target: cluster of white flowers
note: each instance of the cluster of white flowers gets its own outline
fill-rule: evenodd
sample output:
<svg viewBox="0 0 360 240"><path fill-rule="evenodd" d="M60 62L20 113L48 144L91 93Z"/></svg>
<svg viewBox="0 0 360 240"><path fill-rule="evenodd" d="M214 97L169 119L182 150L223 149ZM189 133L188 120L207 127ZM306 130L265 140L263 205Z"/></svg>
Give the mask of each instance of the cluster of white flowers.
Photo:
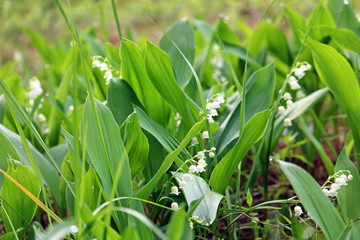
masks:
<svg viewBox="0 0 360 240"><path fill-rule="evenodd" d="M322 191L326 196L331 197L337 197L338 192L338 188L339 190L341 186L347 185L347 182L352 180L353 178L350 171L344 170L340 170L340 171L336 173L333 175L329 176L328 180L327 180L321 188L322 188ZM326 184L330 184L330 188L328 185ZM348 173L348 175L344 174L347 173Z"/></svg>
<svg viewBox="0 0 360 240"><path fill-rule="evenodd" d="M207 166L205 153L208 153L211 158L214 158L216 149L217 148L213 147L209 150L204 149L203 151L199 151L195 156L185 162L184 164L190 161L191 162L195 164L190 165L189 170L189 172L184 174L182 178L179 182L179 187L175 186L172 186L171 189L170 194L177 195L181 194L180 193L179 188L181 189L185 188L192 178L192 174L196 173L200 173L205 171L205 167ZM174 210L178 210L179 208L177 203L173 202L170 207Z"/></svg>
<svg viewBox="0 0 360 240"><path fill-rule="evenodd" d="M29 81L29 89L26 94L29 99L33 99L33 100L41 94L43 93L43 88L42 90L41 84L38 78L36 77L32 77Z"/></svg>
<svg viewBox="0 0 360 240"><path fill-rule="evenodd" d="M303 78L305 75L306 71L308 71L312 69L311 65L305 62L306 63L297 63L296 67L288 76L290 89L293 90L297 91L296 94L296 98L301 98L305 96L303 91L299 90L301 89L301 87L298 81L298 80ZM278 112L280 115L284 115L287 108L291 108L294 104L295 103L291 100L293 99L290 93L287 92L286 91L282 97L286 102L286 107L282 105L278 107ZM292 122L290 118L285 118L284 121L284 126L288 127L292 126Z"/></svg>
<svg viewBox="0 0 360 240"><path fill-rule="evenodd" d="M211 63L215 69L213 74L212 77L212 78L221 82L222 83L226 83L226 77L222 75L222 73L221 69L223 68L224 64L224 60L221 55L219 45L215 44L214 43L213 48L215 55L213 59L212 57Z"/></svg>
<svg viewBox="0 0 360 240"><path fill-rule="evenodd" d="M38 78L34 76L30 79L29 80L29 86L28 90L25 94L26 98L28 99L28 103L27 110L30 111L34 105L35 99L40 95L43 93L43 88L42 90L41 84ZM38 106L41 107L41 104Z"/></svg>
<svg viewBox="0 0 360 240"><path fill-rule="evenodd" d="M209 123L214 123L214 121L213 117L218 116L218 113L216 109L220 108L220 105L225 102L225 101L224 97L220 94L215 95L215 98L213 98L213 97L207 100L207 103L206 108L208 111L207 118L209 121Z"/></svg>
<svg viewBox="0 0 360 240"><path fill-rule="evenodd" d="M93 68L99 68L103 73L105 70L104 77L106 80L106 85L109 85L110 83L111 78L113 77L111 67L112 66L107 63L108 62L107 58L104 59L100 56L95 56L91 59L93 60L92 65Z"/></svg>

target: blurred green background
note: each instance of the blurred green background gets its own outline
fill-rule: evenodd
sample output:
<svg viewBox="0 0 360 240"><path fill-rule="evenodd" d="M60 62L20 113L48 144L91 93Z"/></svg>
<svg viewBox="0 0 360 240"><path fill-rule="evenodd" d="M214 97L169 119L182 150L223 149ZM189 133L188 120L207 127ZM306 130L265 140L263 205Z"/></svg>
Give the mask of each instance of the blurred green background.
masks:
<svg viewBox="0 0 360 240"><path fill-rule="evenodd" d="M220 16L229 16L229 24L234 31L241 35L241 25L246 24L253 26L266 7L272 1L254 0L229 0L225 1L209 0L119 0L115 1L122 31L126 38L126 28L131 29L135 41L145 36L149 40L157 43L163 33L159 29L165 30L176 21L183 17L191 18L196 17L206 20L212 23ZM71 42L70 34L56 4L55 0L0 0L0 20L1 24L0 33L0 66L13 59L25 61L33 72L29 75L34 75L41 64L40 58L31 44L29 37L23 33L23 29L29 28L43 35L51 45L61 41ZM99 39L103 41L99 12L103 9L107 33L109 37L108 41L118 47L119 40L111 5L111 0L69 0L75 15L76 22L82 32L93 28L97 33ZM272 7L265 17L269 21L275 22L282 17L284 8L289 7L306 16L321 1L304 0L300 1L294 0L283 1L279 0ZM66 0L60 0L65 8L70 18L70 12ZM287 28L287 22L283 20L278 22L285 32ZM349 1L357 11L359 0ZM153 22L158 23L157 27Z"/></svg>

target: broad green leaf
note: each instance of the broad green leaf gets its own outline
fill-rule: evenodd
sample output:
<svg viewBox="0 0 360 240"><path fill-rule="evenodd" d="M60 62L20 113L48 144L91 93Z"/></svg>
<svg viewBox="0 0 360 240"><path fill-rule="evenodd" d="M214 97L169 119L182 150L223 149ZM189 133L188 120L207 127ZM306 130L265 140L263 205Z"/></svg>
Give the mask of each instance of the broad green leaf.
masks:
<svg viewBox="0 0 360 240"><path fill-rule="evenodd" d="M169 107L167 103L163 100L156 87L149 78L145 65L144 57L142 53L138 47L131 41L126 39L122 39L121 47L120 51L122 62L121 71L123 79L128 82L131 87L142 105L151 117L155 121L163 126L166 126L168 120L169 112Z"/></svg>
<svg viewBox="0 0 360 240"><path fill-rule="evenodd" d="M352 128L355 141L355 145L358 153L360 150L360 127L358 123L360 122L360 105L358 104L360 101L360 89L358 81L353 70L347 60L339 53L331 47L308 38L307 45L311 48L313 55L315 67L322 82L330 89L342 111L347 114L348 120Z"/></svg>
<svg viewBox="0 0 360 240"><path fill-rule="evenodd" d="M203 178L197 176L192 174L191 176L191 180L187 182L187 186L181 189L184 193L188 206L193 202L202 198L203 198L200 203L192 214L193 217L197 216L203 225L211 225L216 218L219 205L223 197L223 195L217 193L210 190L209 186ZM176 173L175 178L178 182L182 181L185 173Z"/></svg>
<svg viewBox="0 0 360 240"><path fill-rule="evenodd" d="M334 41L342 48L348 50L353 51L359 54L360 54L360 40L358 36L352 31L348 29L337 29L326 27L320 27L319 30L320 31L324 32L329 34Z"/></svg>
<svg viewBox="0 0 360 240"><path fill-rule="evenodd" d="M194 64L195 56L195 48L196 50L194 34L192 29L189 23L186 19L182 19L177 22L171 26L171 28L164 33L164 35L160 41L159 47L167 53L171 58L173 65L175 73L176 78L179 85L182 89L187 85L192 75L191 69L189 68L187 63L179 51L180 50L192 66Z"/></svg>
<svg viewBox="0 0 360 240"><path fill-rule="evenodd" d="M337 239L338 240L349 240L358 239L360 235L360 226L358 224L354 223L353 223L349 225L347 225L344 229L344 230L341 234Z"/></svg>
<svg viewBox="0 0 360 240"><path fill-rule="evenodd" d="M94 34L90 32L88 33L82 32L80 35L82 40L85 42L88 47L88 51L90 56L105 56L105 49L104 45L99 42L97 38L95 38Z"/></svg>
<svg viewBox="0 0 360 240"><path fill-rule="evenodd" d="M180 144L178 140L170 133L164 128L158 124L153 121L147 116L145 112L138 107L135 107L136 113L137 111L138 118L141 128L142 128L148 132L159 141L160 144L169 152L175 151L176 149ZM185 148L180 155L180 159L185 160L191 156Z"/></svg>
<svg viewBox="0 0 360 240"><path fill-rule="evenodd" d="M341 233L345 225L337 210L331 202L329 198L325 196L317 182L313 179L311 175L297 165L283 161L279 161L280 166L283 171L290 182L297 196L300 200L306 211L310 214L312 219L316 222L323 232L328 239L336 239Z"/></svg>
<svg viewBox="0 0 360 240"><path fill-rule="evenodd" d="M212 28L210 24L208 22L200 20L195 18L196 19L192 19L192 22L197 31L199 31L203 37L204 39L205 37L206 41L210 41L212 33Z"/></svg>
<svg viewBox="0 0 360 240"><path fill-rule="evenodd" d="M120 129L115 120L110 110L106 106L95 99L96 110L99 117L100 129L98 127L90 101L87 99L85 106L81 132L81 139L87 138L82 144L86 144L86 150L88 154L90 163L98 174L102 184L105 194L109 199L114 185L116 187L115 197L132 196L132 183L131 172L128 158L121 136ZM123 218L120 218L121 226L124 230L127 225L127 220ZM125 200L121 203L126 205L129 201ZM115 175L120 172L119 178Z"/></svg>
<svg viewBox="0 0 360 240"><path fill-rule="evenodd" d="M88 172L87 172L82 181L80 185L80 190L83 200L83 204L86 204L91 211L95 210L97 208L101 198L101 191L99 185L98 186L99 181L95 171L93 168L89 168Z"/></svg>
<svg viewBox="0 0 360 240"><path fill-rule="evenodd" d="M108 92L108 106L112 112L118 124L121 126L126 119L133 111L133 104L138 106L142 106L141 105L134 92L127 82L123 80L119 79L115 79L113 78L109 85Z"/></svg>
<svg viewBox="0 0 360 240"><path fill-rule="evenodd" d="M6 231L8 232L12 232L12 228L9 221L5 216L8 215L13 226L15 230L19 228L27 229L33 217L34 217L37 206L35 202L30 198L17 186L9 179L5 177L3 185L1 189L0 195L2 200L2 204L1 213ZM9 167L7 173L10 176L14 179L35 196L38 197L40 192L40 184L34 174L30 168L18 162L14 161ZM7 214L3 213L5 208Z"/></svg>
<svg viewBox="0 0 360 240"><path fill-rule="evenodd" d="M204 128L206 122L205 119L204 119L194 125L190 130L176 149L167 155L162 164L157 172L153 177L136 195L136 197L144 199L148 198L158 182L170 167L181 152L188 144L192 139L195 136ZM182 167L185 168L185 166Z"/></svg>
<svg viewBox="0 0 360 240"><path fill-rule="evenodd" d="M110 43L106 43L105 46L106 55L109 60L110 65L111 65L116 69L120 69L121 67L121 60L119 54L119 49L111 44Z"/></svg>
<svg viewBox="0 0 360 240"><path fill-rule="evenodd" d="M338 190L338 194L337 199L341 212L345 220L349 222L360 217L360 204L355 204L360 198L360 177L356 167L350 160L346 154L344 149L339 156L336 163L335 170L337 172L340 170L346 170L350 171L353 176L353 180L347 182L347 185L343 186Z"/></svg>
<svg viewBox="0 0 360 240"><path fill-rule="evenodd" d="M120 129L115 120L110 110L103 104L95 99L96 108L99 118L101 130L99 129L95 119L95 115L92 109L89 98L88 98L85 105L84 113L81 130L81 140L86 136L85 142L81 143L86 145L86 150L89 156L89 161L101 179L104 191L109 198L113 184L117 184L117 192L118 196L132 196L132 183L128 158L121 138ZM120 177L118 182L114 183L115 172L119 166L122 167Z"/></svg>
<svg viewBox="0 0 360 240"><path fill-rule="evenodd" d="M336 28L336 25L330 13L326 7L321 3L313 10L308 18L307 23L308 27L313 22L312 28L310 32L310 37L317 40L317 41L321 41L327 34L322 32L316 31L316 26L326 26L334 28Z"/></svg>
<svg viewBox="0 0 360 240"><path fill-rule="evenodd" d="M36 163L39 169L41 176L55 199L57 203L61 205L62 201L62 197L59 191L59 186L60 178L57 171L51 163L39 152L33 147L31 143L28 143L31 151L34 157ZM2 125L0 125L0 134L2 137L6 137L8 141L0 142L0 145L4 144L4 146L11 144L13 146L2 150L4 150L3 154L15 154L14 149L16 150L16 153L19 158L17 159L27 166L32 169L31 163L22 143L20 136L14 133L6 128ZM9 155L13 158L16 156Z"/></svg>
<svg viewBox="0 0 360 240"><path fill-rule="evenodd" d="M167 230L168 238L172 240L187 240L194 239L193 232L189 225L189 220L187 219L185 211L181 208L173 213L170 219L170 221L167 227Z"/></svg>
<svg viewBox="0 0 360 240"><path fill-rule="evenodd" d="M287 40L283 32L278 28L272 25L267 23L263 23L265 26L267 38L266 37L267 45L267 46L269 50L272 54L283 62L287 64L290 64L292 60L292 56L291 56Z"/></svg>
<svg viewBox="0 0 360 240"><path fill-rule="evenodd" d="M142 240L139 237L138 233L136 228L132 226L128 226L125 230L123 234L121 235L122 239L127 240Z"/></svg>
<svg viewBox="0 0 360 240"><path fill-rule="evenodd" d="M290 26L296 42L299 48L301 45L301 39L299 33L299 31L304 32L306 32L305 20L304 19L299 13L289 8L286 8L285 10Z"/></svg>
<svg viewBox="0 0 360 240"><path fill-rule="evenodd" d="M150 78L156 89L165 100L181 115L182 119L182 123L184 123L186 129L190 129L194 122L191 115L190 109L192 109L191 102L187 100L185 94L179 86L175 79L172 64L171 58L163 51L159 48L153 44L148 42L146 51L145 56L145 61L146 69L148 73ZM162 108L159 105L158 108Z"/></svg>
<svg viewBox="0 0 360 240"><path fill-rule="evenodd" d="M20 159L17 152L15 148L8 138L1 132L0 133L0 168L4 170L5 171L7 171L8 165L8 161L9 157L13 158L14 159ZM2 185L4 177L1 173L0 176L0 189Z"/></svg>
<svg viewBox="0 0 360 240"><path fill-rule="evenodd" d="M120 129L125 148L128 155L132 178L134 178L141 173L145 166L148 158L149 150L149 145L148 141L146 137L142 131L140 126L137 113L133 111L126 120L123 124Z"/></svg>
<svg viewBox="0 0 360 240"><path fill-rule="evenodd" d="M24 229L20 229L20 231L15 232L17 233L11 232L9 232L5 234L0 237L0 240L12 240L16 239L16 238L15 234L19 234L17 235L21 234L20 232Z"/></svg>
<svg viewBox="0 0 360 240"><path fill-rule="evenodd" d="M265 67L260 69L252 74L248 80L246 89L247 91L246 95L245 118L246 123L255 113L259 112L268 108L272 102L274 94L275 88L275 72L274 65L269 65ZM221 125L219 131L215 134L214 139L218 154L221 154L226 147L230 143L234 140L239 137L240 116L240 112L241 102L240 101L238 105L232 111Z"/></svg>
<svg viewBox="0 0 360 240"><path fill-rule="evenodd" d="M360 36L360 24L354 12L354 10L351 5L352 4L345 4L345 1L332 0L328 0L328 8L333 17L334 21L335 21L338 28L345 28L349 29L353 31L359 36Z"/></svg>
<svg viewBox="0 0 360 240"><path fill-rule="evenodd" d="M229 43L224 42L224 47L227 52L232 54L240 59L245 61L247 58L248 63L253 67L256 69L261 68L261 64L255 59L251 56L249 54L246 58L246 49L242 47L237 45L233 45Z"/></svg>
<svg viewBox="0 0 360 240"><path fill-rule="evenodd" d="M243 132L235 146L231 149L219 163L215 168L212 173L209 184L212 188L215 191L222 194L224 193L231 179L233 173L237 167L240 162L254 144L262 137L265 132L271 112L271 110L265 110L255 114L246 124L244 128Z"/></svg>

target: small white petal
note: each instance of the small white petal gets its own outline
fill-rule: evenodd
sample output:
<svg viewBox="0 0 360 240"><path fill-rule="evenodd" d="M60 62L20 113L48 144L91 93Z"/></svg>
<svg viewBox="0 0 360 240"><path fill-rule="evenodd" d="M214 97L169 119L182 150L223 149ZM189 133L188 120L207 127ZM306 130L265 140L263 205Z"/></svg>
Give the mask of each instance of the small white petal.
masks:
<svg viewBox="0 0 360 240"><path fill-rule="evenodd" d="M300 206L296 206L294 209L295 216L299 217L302 213L303 215L303 212Z"/></svg>
<svg viewBox="0 0 360 240"><path fill-rule="evenodd" d="M173 202L171 205L171 209L174 210L179 210L179 207L177 202Z"/></svg>
<svg viewBox="0 0 360 240"><path fill-rule="evenodd" d="M180 181L179 184L180 189L181 188L185 188L187 185L185 181Z"/></svg>
<svg viewBox="0 0 360 240"><path fill-rule="evenodd" d="M186 173L185 175L184 173L183 180L186 182L190 181L192 177L191 178L191 174Z"/></svg>
<svg viewBox="0 0 360 240"><path fill-rule="evenodd" d="M206 109L210 109L208 110L214 109L214 107L213 103L208 103L207 102Z"/></svg>
<svg viewBox="0 0 360 240"><path fill-rule="evenodd" d="M337 178L336 177L335 182L339 187L343 185L348 185L346 184L346 180L344 180L344 179L340 177L341 178Z"/></svg>
<svg viewBox="0 0 360 240"><path fill-rule="evenodd" d="M192 140L190 146L193 146L198 144L198 141L196 137L192 138Z"/></svg>
<svg viewBox="0 0 360 240"><path fill-rule="evenodd" d="M292 126L292 122L290 118L285 118L284 121L284 126L289 127L287 126Z"/></svg>
<svg viewBox="0 0 360 240"><path fill-rule="evenodd" d="M347 176L344 174L343 173L340 177L346 181L347 181Z"/></svg>
<svg viewBox="0 0 360 240"><path fill-rule="evenodd" d="M203 151L201 151L197 153L197 156L200 160L205 158L205 155Z"/></svg>
<svg viewBox="0 0 360 240"><path fill-rule="evenodd" d="M218 116L218 114L216 110L215 109L211 109L210 114L212 116Z"/></svg>
<svg viewBox="0 0 360 240"><path fill-rule="evenodd" d="M287 100L286 103L287 108L289 108L293 106L294 104L292 100Z"/></svg>
<svg viewBox="0 0 360 240"><path fill-rule="evenodd" d="M199 172L200 173L205 171L204 166L200 165L197 165L197 172Z"/></svg>
<svg viewBox="0 0 360 240"><path fill-rule="evenodd" d="M297 82L297 79L293 76L292 75L289 79L289 83L291 84L293 82Z"/></svg>
<svg viewBox="0 0 360 240"><path fill-rule="evenodd" d="M332 185L331 183L331 189L335 190L335 191L339 189L340 187L337 183L333 183Z"/></svg>
<svg viewBox="0 0 360 240"><path fill-rule="evenodd" d="M286 100L291 100L292 99L292 95L291 97L290 93L286 93L288 92L284 93L283 98Z"/></svg>
<svg viewBox="0 0 360 240"><path fill-rule="evenodd" d="M278 109L279 114L283 115L285 111L285 107L283 106L279 106Z"/></svg>
<svg viewBox="0 0 360 240"><path fill-rule="evenodd" d="M96 60L92 62L92 66L93 68L97 68L100 67L100 62L97 60Z"/></svg>
<svg viewBox="0 0 360 240"><path fill-rule="evenodd" d="M100 66L100 70L103 71L108 71L109 69L107 64L105 63L101 63Z"/></svg>
<svg viewBox="0 0 360 240"><path fill-rule="evenodd" d="M197 171L197 169L195 165L191 165L189 168L189 172L192 173L198 172Z"/></svg>
<svg viewBox="0 0 360 240"><path fill-rule="evenodd" d="M203 139L209 139L209 135L208 131L205 131L202 133Z"/></svg>
<svg viewBox="0 0 360 240"><path fill-rule="evenodd" d="M302 72L307 71L307 66L306 65L302 65L298 68L300 68L300 70L304 71Z"/></svg>
<svg viewBox="0 0 360 240"><path fill-rule="evenodd" d="M223 96L221 95L220 95L216 97L215 100L217 102L221 104L225 102L225 100Z"/></svg>
<svg viewBox="0 0 360 240"><path fill-rule="evenodd" d="M324 188L322 191L323 192L325 196L329 196L329 190Z"/></svg>
<svg viewBox="0 0 360 240"><path fill-rule="evenodd" d="M209 123L214 123L215 122L211 115L207 115L207 120L208 118Z"/></svg>
<svg viewBox="0 0 360 240"><path fill-rule="evenodd" d="M336 197L337 195L337 191L334 189L330 189L329 192L329 196L332 197Z"/></svg>
<svg viewBox="0 0 360 240"><path fill-rule="evenodd" d="M200 159L198 162L198 164L204 167L208 166L207 165L205 160L204 159Z"/></svg>
<svg viewBox="0 0 360 240"><path fill-rule="evenodd" d="M179 190L177 186L172 186L171 189L171 194L178 195L179 195Z"/></svg>

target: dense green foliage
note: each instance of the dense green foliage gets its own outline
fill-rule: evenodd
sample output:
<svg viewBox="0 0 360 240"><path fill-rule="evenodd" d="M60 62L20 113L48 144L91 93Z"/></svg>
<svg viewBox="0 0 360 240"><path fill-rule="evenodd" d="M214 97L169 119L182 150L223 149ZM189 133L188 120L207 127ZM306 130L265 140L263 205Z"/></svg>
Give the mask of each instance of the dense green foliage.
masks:
<svg viewBox="0 0 360 240"><path fill-rule="evenodd" d="M264 20L269 9L276 6L274 1L266 8L253 29L243 23L241 39L227 24L227 16L221 17L212 25L200 18L179 20L164 32L158 46L144 39L135 41L129 28L125 37L117 24L121 47L101 42L95 32L78 29L74 15L59 1L55 1L69 30L72 40L70 44L49 44L42 35L30 29L23 29L41 57L43 67L38 75L23 81L16 71L17 61L10 61L0 67L0 235L0 240L13 239L245 239L356 239L360 231L360 174L360 104L359 70L360 38L360 25L349 2L332 0L318 5L306 19L292 9L285 7L274 23ZM279 26L285 20L293 33L285 34ZM103 40L108 38L103 28Z"/></svg>

